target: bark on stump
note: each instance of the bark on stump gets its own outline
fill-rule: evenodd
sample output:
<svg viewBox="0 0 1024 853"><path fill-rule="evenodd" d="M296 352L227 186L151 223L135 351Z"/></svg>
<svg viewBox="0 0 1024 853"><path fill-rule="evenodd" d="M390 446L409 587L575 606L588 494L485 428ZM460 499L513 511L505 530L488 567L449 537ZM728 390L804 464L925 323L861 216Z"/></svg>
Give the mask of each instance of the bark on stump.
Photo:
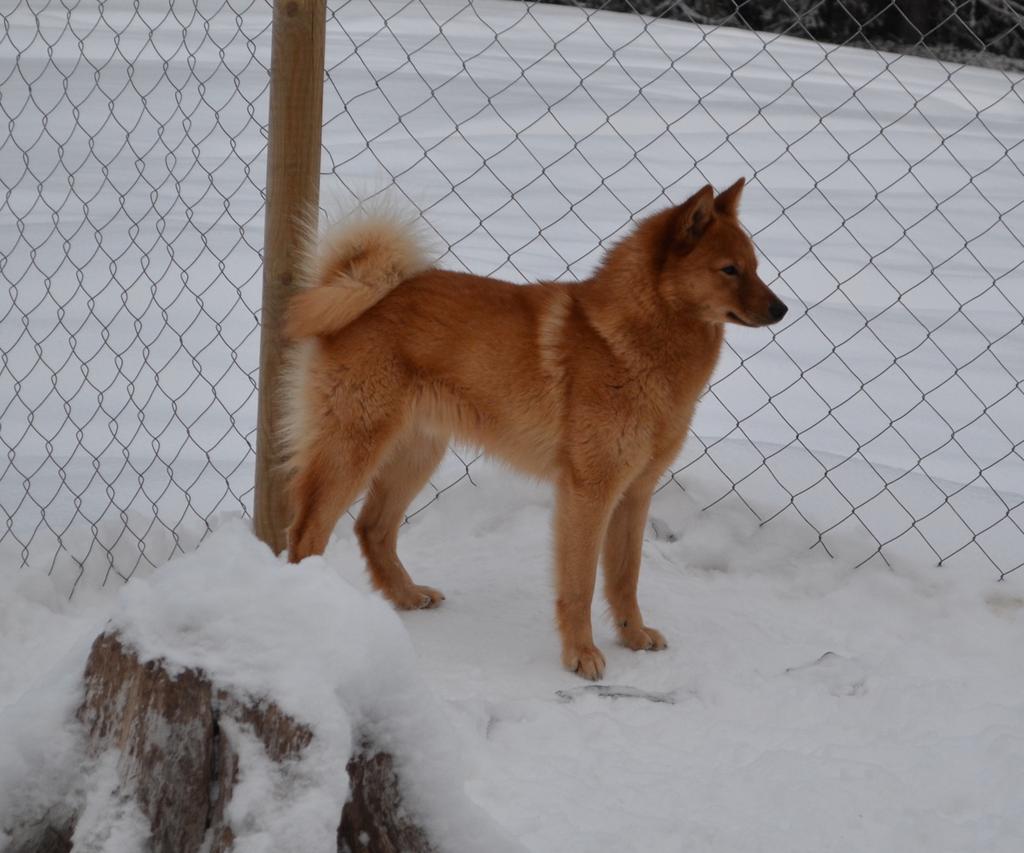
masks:
<svg viewBox="0 0 1024 853"><path fill-rule="evenodd" d="M150 849L156 853L198 853L205 837L211 839L210 853L224 853L232 849L234 836L225 816L239 775L239 758L228 738L220 734L220 719L230 718L253 732L275 763L297 755L312 741L313 733L269 702L251 703L215 687L201 670L188 670L172 676L159 661L143 662L113 634L103 634L94 642L85 671L85 698L77 714L86 731L89 755L95 759L112 749L119 750L117 776L122 793L133 798L150 825ZM348 803L339 803L338 851L413 852L432 850L424 832L403 813L400 789L391 755L366 747L347 764L352 791ZM40 828L35 837L16 845L17 853L64 853L71 850L74 823Z"/></svg>

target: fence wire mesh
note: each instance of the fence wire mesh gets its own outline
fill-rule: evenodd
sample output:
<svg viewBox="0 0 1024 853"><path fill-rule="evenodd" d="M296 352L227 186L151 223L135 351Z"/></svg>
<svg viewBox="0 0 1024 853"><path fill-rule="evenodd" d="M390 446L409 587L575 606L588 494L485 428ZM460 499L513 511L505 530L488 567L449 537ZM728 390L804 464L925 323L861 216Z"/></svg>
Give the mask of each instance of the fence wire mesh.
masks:
<svg viewBox="0 0 1024 853"><path fill-rule="evenodd" d="M1024 82L1011 63L992 70L885 52L872 42L872 22L891 12L913 25L908 3L873 3L869 19L855 17L864 3L783 3L785 35L737 29L757 4L665 3L641 4L653 17L560 5L444 0L329 3L324 136L324 193L394 184L416 205L437 237L444 265L521 280L587 275L605 246L643 212L683 199L707 180L721 187L743 173L749 180L743 216L762 257L761 273L794 309L776 332L736 330L698 413L691 439L662 489L686 488L701 505L736 502L765 522L791 521L815 543L860 561L904 555L991 569L1001 578L1024 563L1024 294ZM251 504L271 11L267 0L178 3L21 1L4 13L0 43L0 182L4 190L0 220L0 410L2 547L18 561L60 573L72 592L83 576L124 578L198 542L219 512L246 512ZM1007 25L993 35L979 24L977 4L950 3L940 22L910 40L916 53L936 57L928 37L952 21L976 37L975 52L1021 31L1017 4L998 4ZM410 512L422 511L447 489L470 478L475 459L452 454ZM823 10L852 18L851 47L811 40Z"/></svg>

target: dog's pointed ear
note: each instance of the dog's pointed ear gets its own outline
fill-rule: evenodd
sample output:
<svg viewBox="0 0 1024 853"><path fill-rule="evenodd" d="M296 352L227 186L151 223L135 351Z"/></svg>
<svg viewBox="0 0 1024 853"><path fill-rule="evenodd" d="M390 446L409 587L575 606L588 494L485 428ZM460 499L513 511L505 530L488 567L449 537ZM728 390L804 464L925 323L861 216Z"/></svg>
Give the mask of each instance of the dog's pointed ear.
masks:
<svg viewBox="0 0 1024 853"><path fill-rule="evenodd" d="M696 242L704 232L714 216L714 193L711 185L706 185L680 206L676 222L677 234L679 239L689 243Z"/></svg>
<svg viewBox="0 0 1024 853"><path fill-rule="evenodd" d="M714 203L714 207L717 212L724 215L735 216L737 215L740 198L745 185L745 178L741 177L729 187L717 196Z"/></svg>

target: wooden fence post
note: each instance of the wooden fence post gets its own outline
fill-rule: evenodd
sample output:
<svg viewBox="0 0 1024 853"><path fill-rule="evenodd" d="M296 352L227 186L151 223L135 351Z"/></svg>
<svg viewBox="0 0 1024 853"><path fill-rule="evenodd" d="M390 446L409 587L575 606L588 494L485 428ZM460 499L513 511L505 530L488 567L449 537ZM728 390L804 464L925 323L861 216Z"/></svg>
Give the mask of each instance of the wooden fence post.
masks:
<svg viewBox="0 0 1024 853"><path fill-rule="evenodd" d="M283 353L281 330L282 310L294 281L301 244L303 217L318 206L319 190L326 17L326 0L274 0L271 59L264 252L254 504L254 531L277 554L285 547L285 534L289 513L276 444L278 385Z"/></svg>

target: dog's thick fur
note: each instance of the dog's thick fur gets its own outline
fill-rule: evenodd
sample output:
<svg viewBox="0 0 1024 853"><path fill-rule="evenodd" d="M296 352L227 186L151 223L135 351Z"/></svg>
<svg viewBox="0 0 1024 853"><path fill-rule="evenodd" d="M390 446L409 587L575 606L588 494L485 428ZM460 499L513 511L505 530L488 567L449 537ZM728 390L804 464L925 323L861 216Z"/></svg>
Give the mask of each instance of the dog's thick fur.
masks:
<svg viewBox="0 0 1024 853"><path fill-rule="evenodd" d="M590 679L602 677L606 661L592 638L591 607L599 555L603 555L606 597L621 641L631 649L664 649L664 636L644 622L636 599L642 539L652 492L661 474L679 452L697 403L718 359L726 321L753 327L777 322L787 310L757 275L754 247L736 218L743 179L716 197L708 185L685 202L644 219L608 253L594 275L584 282L520 285L434 268L410 224L393 215L360 214L328 229L311 250L307 286L290 301L284 333L298 342L292 356L284 440L293 473L290 486L294 515L288 534L290 561L322 552L339 517L365 488L369 490L355 526L374 586L400 608L433 607L444 598L438 590L415 584L396 555L396 540L404 511L439 462L450 438L469 443L533 476L551 480L556 488L555 538L556 610L565 666Z"/></svg>

